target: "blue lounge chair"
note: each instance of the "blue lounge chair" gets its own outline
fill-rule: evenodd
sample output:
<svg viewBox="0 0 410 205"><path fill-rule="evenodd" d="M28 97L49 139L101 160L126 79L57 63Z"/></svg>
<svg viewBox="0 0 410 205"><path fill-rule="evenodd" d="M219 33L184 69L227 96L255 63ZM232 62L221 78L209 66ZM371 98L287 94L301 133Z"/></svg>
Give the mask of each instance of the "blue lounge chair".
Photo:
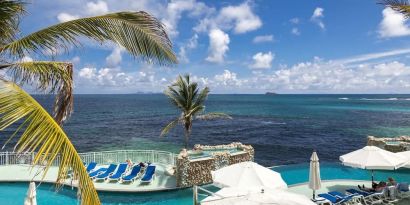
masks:
<svg viewBox="0 0 410 205"><path fill-rule="evenodd" d="M353 204L360 204L360 201L365 199L364 198L362 195L357 194L353 194L347 195L337 191L332 191L327 193L338 198L343 199L346 201L352 202L356 202Z"/></svg>
<svg viewBox="0 0 410 205"><path fill-rule="evenodd" d="M383 190L383 192L375 192L373 193L360 190L354 189L349 189L345 191L352 194L357 194L363 196L363 200L367 203L365 204L376 204L383 203L383 199L385 194Z"/></svg>
<svg viewBox="0 0 410 205"><path fill-rule="evenodd" d="M90 174L89 172L89 176L92 178L100 174L101 173L106 171L108 169L106 168L100 168L96 170L91 172Z"/></svg>
<svg viewBox="0 0 410 205"><path fill-rule="evenodd" d="M139 177L139 176L141 170L141 166L139 165L137 165L133 167L130 173L130 174L121 177L121 183L132 182L136 179L135 178Z"/></svg>
<svg viewBox="0 0 410 205"><path fill-rule="evenodd" d="M129 164L123 163L119 165L116 171L116 172L105 178L105 180L112 181L117 181L123 176L127 169L128 165Z"/></svg>
<svg viewBox="0 0 410 205"><path fill-rule="evenodd" d="M339 198L331 195L327 193L322 193L324 194L318 194L318 196L324 198L329 201L332 205L339 205L345 202L346 202L348 201L342 198Z"/></svg>
<svg viewBox="0 0 410 205"><path fill-rule="evenodd" d="M95 170L95 168L97 164L96 162L91 162L87 165L86 169L87 173L91 172L94 168Z"/></svg>
<svg viewBox="0 0 410 205"><path fill-rule="evenodd" d="M116 164L110 164L108 168L103 172L98 174L99 175L94 176L93 179L97 180L95 181L105 180L105 178L109 176L111 174L116 170L117 166Z"/></svg>
<svg viewBox="0 0 410 205"><path fill-rule="evenodd" d="M149 165L146 169L144 176L141 179L141 183L149 183L153 181L151 180L153 180L155 176L155 172L156 166L154 165Z"/></svg>
<svg viewBox="0 0 410 205"><path fill-rule="evenodd" d="M410 195L409 184L407 183L400 183L398 184L397 185L397 189L399 193L400 197L405 198L406 198L410 197Z"/></svg>

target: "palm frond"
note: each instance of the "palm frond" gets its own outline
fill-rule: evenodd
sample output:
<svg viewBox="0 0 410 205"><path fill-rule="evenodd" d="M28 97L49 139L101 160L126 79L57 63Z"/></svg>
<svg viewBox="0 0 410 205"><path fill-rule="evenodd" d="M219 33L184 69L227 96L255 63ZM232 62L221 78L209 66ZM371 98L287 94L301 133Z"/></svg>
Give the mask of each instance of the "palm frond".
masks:
<svg viewBox="0 0 410 205"><path fill-rule="evenodd" d="M116 43L122 46L134 56L152 62L156 62L162 65L166 65L173 64L177 62L176 56L172 50L172 45L162 24L157 19L145 12L142 11L138 12L121 12L86 18L78 19L54 25L31 34L4 46L0 51L2 53L9 52L12 56L15 55L21 57L30 52L41 52L45 50L67 49L69 45L79 46L80 44L76 39L80 36L84 36L102 43L108 41Z"/></svg>
<svg viewBox="0 0 410 205"><path fill-rule="evenodd" d="M410 16L410 2L407 0L381 0L379 3L386 6L391 8L396 11L401 13L407 18L409 18Z"/></svg>
<svg viewBox="0 0 410 205"><path fill-rule="evenodd" d="M18 30L18 28L20 17L25 11L24 12L24 7L25 3L23 1L17 0L0 0L0 46L5 44L9 42L13 39L15 35Z"/></svg>
<svg viewBox="0 0 410 205"><path fill-rule="evenodd" d="M184 98L180 95L178 91L174 88L170 86L169 86L167 90L163 93L168 96L168 98L171 102L173 104L177 107L180 108L182 108L186 107L185 104L186 102Z"/></svg>
<svg viewBox="0 0 410 205"><path fill-rule="evenodd" d="M82 161L72 143L62 129L40 104L28 94L18 86L12 82L4 80L0 80L0 130L3 130L13 124L18 122L22 122L11 137L20 136L15 148L17 152L21 153L26 152L37 152L33 160L33 165L47 165L43 173L43 178L52 164L59 155L60 158L59 169L56 182L58 187L66 180L67 172L72 169L74 175L78 179L81 196L81 204L100 204L96 190L86 171Z"/></svg>
<svg viewBox="0 0 410 205"><path fill-rule="evenodd" d="M61 125L64 120L71 115L73 108L73 64L66 62L42 61L35 61L31 62L18 62L11 64L3 65L3 70L5 67L12 77L14 82L16 82L21 85L28 84L32 85L40 91L46 91L50 93L57 93L54 104L54 117L57 123Z"/></svg>
<svg viewBox="0 0 410 205"><path fill-rule="evenodd" d="M220 113L214 112L216 113L209 113L201 115L197 115L196 118L201 120L205 120L222 119L234 119L231 116L224 113Z"/></svg>
<svg viewBox="0 0 410 205"><path fill-rule="evenodd" d="M190 111L186 113L184 117L186 117L186 118L194 116L198 114L199 113L203 112L205 110L205 106L203 105L199 105L194 107L193 107L189 110Z"/></svg>
<svg viewBox="0 0 410 205"><path fill-rule="evenodd" d="M161 132L160 136L164 136L169 133L169 131L177 125L180 121L180 119L176 119L176 120L171 121L166 127L165 126Z"/></svg>
<svg viewBox="0 0 410 205"><path fill-rule="evenodd" d="M209 87L205 87L199 94L197 94L196 98L194 100L193 107L195 107L203 104L207 98L209 94L210 90Z"/></svg>

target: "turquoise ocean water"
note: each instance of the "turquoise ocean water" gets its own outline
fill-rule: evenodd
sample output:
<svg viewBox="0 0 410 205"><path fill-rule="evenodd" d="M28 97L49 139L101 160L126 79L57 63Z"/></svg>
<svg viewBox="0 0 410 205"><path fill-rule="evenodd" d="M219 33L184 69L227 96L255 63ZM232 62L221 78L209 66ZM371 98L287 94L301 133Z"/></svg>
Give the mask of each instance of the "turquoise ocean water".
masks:
<svg viewBox="0 0 410 205"><path fill-rule="evenodd" d="M294 164L273 168L281 173L286 182L291 185L307 181L308 173L308 161L312 150L316 149L322 162L321 170L323 179L370 179L370 172L343 167L335 163L340 155L365 146L367 135L389 136L410 135L410 95L276 95L272 96L262 95L211 95L206 104L206 112L224 112L233 116L234 120L198 121L194 123L191 145L196 143L205 144L218 144L238 141L253 145L256 151L255 161L267 166ZM77 148L80 152L122 149L155 149L177 152L183 145L182 129L178 128L166 137L160 139L159 134L163 126L178 115L178 111L174 109L163 95L154 94L150 95L75 95L75 112L64 128ZM187 189L178 191L155 193L125 194L99 193L104 205L135 204L153 205L158 204L181 205L192 204L192 190ZM38 196L39 204L77 204L75 192L68 187L56 194L52 185L42 184L39 188ZM0 204L21 204L27 189L27 183L1 183L0 188ZM394 175L399 181L410 181L410 172L406 170L396 172L379 172L375 175L381 179ZM41 103L49 108L52 99L48 96L35 96ZM0 141L2 145L14 128L1 133ZM11 143L6 149L13 148Z"/></svg>
<svg viewBox="0 0 410 205"><path fill-rule="evenodd" d="M103 205L192 205L192 189L182 189L184 190L150 193L116 193L100 192L99 195ZM37 200L38 204L66 205L77 205L78 201L76 197L76 190L73 190L69 187L65 187L56 194L55 187L49 184L41 184L37 190ZM369 180L372 174L369 171L344 167L336 163L321 163L321 176L322 180L342 179ZM22 204L28 187L28 183L0 183L0 204L14 205L18 205ZM304 164L290 165L273 168L273 170L280 172L283 178L288 185L292 185L308 181L309 164ZM375 171L376 180L384 180L390 176L394 176L399 182L406 181L410 181L410 169L402 169L395 171ZM208 186L207 188L216 191L216 189ZM200 199L204 199L205 195L200 195Z"/></svg>
<svg viewBox="0 0 410 205"><path fill-rule="evenodd" d="M410 135L410 95L259 95L211 95L206 103L206 112L224 112L233 116L234 120L195 121L193 127L191 145L198 143L203 144L218 144L238 141L254 146L256 153L256 161L266 166L300 163L307 162L313 149L317 150L321 160L332 162L337 161L340 155L364 146L368 135L389 136ZM64 127L72 141L80 152L103 150L128 149L154 149L178 152L183 144L183 130L178 127L166 137L159 137L161 129L171 120L178 116L178 112L162 94L146 94L142 95L75 95L75 112ZM47 96L35 96L46 108L51 105L51 98ZM1 132L0 143L2 145L14 128L10 128L8 132ZM5 148L12 149L12 144Z"/></svg>

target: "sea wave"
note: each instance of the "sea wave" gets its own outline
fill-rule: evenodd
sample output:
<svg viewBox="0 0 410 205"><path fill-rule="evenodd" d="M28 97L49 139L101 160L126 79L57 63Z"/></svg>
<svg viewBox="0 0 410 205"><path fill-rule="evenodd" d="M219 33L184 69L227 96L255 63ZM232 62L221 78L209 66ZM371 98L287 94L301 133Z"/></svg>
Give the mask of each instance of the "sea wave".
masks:
<svg viewBox="0 0 410 205"><path fill-rule="evenodd" d="M359 100L374 101L390 101L405 100L410 100L409 98L362 98Z"/></svg>
<svg viewBox="0 0 410 205"><path fill-rule="evenodd" d="M349 98L345 97L342 97L337 99L341 100L349 100Z"/></svg>
<svg viewBox="0 0 410 205"><path fill-rule="evenodd" d="M265 121L260 122L263 124L278 125L286 125L286 123L284 122L279 122Z"/></svg>

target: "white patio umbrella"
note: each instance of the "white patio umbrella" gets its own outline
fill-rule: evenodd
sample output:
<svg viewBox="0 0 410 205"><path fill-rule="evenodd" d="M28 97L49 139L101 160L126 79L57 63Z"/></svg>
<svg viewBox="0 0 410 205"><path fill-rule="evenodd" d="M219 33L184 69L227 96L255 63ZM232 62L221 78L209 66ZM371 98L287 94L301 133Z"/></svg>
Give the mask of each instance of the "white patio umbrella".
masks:
<svg viewBox="0 0 410 205"><path fill-rule="evenodd" d="M32 182L29 184L29 188L27 192L26 199L25 197L24 205L37 205L36 196L36 186L34 182Z"/></svg>
<svg viewBox="0 0 410 205"><path fill-rule="evenodd" d="M245 190L238 188L224 188L219 191L215 193L217 195L208 197L201 201L201 205L260 205L264 204L277 205L316 205L310 199L305 196L278 189L262 188L249 190Z"/></svg>
<svg viewBox="0 0 410 205"><path fill-rule="evenodd" d="M384 150L375 146L367 146L363 148L349 153L344 155L340 156L340 160L342 161L343 165L363 169L372 170L372 183L374 180L373 170L394 170L404 166L407 164L407 160L403 157L389 151Z"/></svg>
<svg viewBox="0 0 410 205"><path fill-rule="evenodd" d="M222 168L218 170L212 172L212 176L214 185L221 188L226 187L232 187L241 188L245 190L250 189L257 187L261 187L285 189L287 188L287 184L284 181L279 173L253 162L242 162Z"/></svg>
<svg viewBox="0 0 410 205"><path fill-rule="evenodd" d="M402 151L404 152L399 152L395 153L396 155L406 158L407 162L405 166L403 167L410 168L410 151Z"/></svg>
<svg viewBox="0 0 410 205"><path fill-rule="evenodd" d="M313 199L315 199L315 191L321 188L321 184L320 171L319 159L317 154L314 150L310 159L310 163L309 182L309 188L313 190Z"/></svg>

